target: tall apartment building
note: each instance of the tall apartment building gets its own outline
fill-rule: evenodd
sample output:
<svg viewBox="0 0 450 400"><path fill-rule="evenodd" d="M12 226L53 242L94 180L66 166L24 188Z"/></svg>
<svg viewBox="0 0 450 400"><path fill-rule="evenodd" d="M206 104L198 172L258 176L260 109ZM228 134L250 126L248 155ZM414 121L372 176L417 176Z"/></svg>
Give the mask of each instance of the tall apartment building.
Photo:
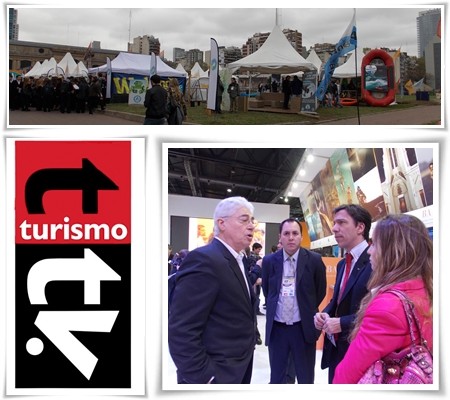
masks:
<svg viewBox="0 0 450 400"><path fill-rule="evenodd" d="M327 43L317 43L312 47L318 56L322 61L323 62L327 62L331 54L335 51L336 45L337 44Z"/></svg>
<svg viewBox="0 0 450 400"><path fill-rule="evenodd" d="M302 33L298 32L297 30L285 29L284 28L283 32L290 43L295 50L300 54L302 54Z"/></svg>
<svg viewBox="0 0 450 400"><path fill-rule="evenodd" d="M186 52L186 56L187 64L191 66L191 67L197 62L203 62L203 51L201 51L198 49L191 49Z"/></svg>
<svg viewBox="0 0 450 400"><path fill-rule="evenodd" d="M242 46L242 57L245 57L251 54L256 52L264 43L270 35L270 31L266 33L255 33L252 37L248 38L247 42Z"/></svg>
<svg viewBox="0 0 450 400"><path fill-rule="evenodd" d="M182 59L186 57L186 53L185 49L177 48L173 48L173 62L178 62Z"/></svg>
<svg viewBox="0 0 450 400"><path fill-rule="evenodd" d="M419 15L416 20L417 22L417 31L418 53L418 57L424 57L425 49L427 46L433 39L437 33L438 23L441 17L440 9L426 10L428 11L419 12Z"/></svg>
<svg viewBox="0 0 450 400"><path fill-rule="evenodd" d="M17 23L18 10L11 8L9 8L9 40L18 40L19 25Z"/></svg>
<svg viewBox="0 0 450 400"><path fill-rule="evenodd" d="M241 49L237 47L233 46L229 47L220 47L219 50L219 63L221 66L225 66L230 63L241 59L242 57Z"/></svg>
<svg viewBox="0 0 450 400"><path fill-rule="evenodd" d="M252 37L248 38L247 42L242 46L242 57L245 57L255 52L262 46L269 36L271 32L264 33L255 33ZM283 32L286 37L296 51L300 54L302 54L302 34L296 30L284 29Z"/></svg>
<svg viewBox="0 0 450 400"><path fill-rule="evenodd" d="M152 35L148 36L149 35L143 35L145 36L140 36L133 39L133 43L129 43L128 47L130 52L134 53L150 55L152 52L156 55L160 55L160 43L158 38L156 38Z"/></svg>

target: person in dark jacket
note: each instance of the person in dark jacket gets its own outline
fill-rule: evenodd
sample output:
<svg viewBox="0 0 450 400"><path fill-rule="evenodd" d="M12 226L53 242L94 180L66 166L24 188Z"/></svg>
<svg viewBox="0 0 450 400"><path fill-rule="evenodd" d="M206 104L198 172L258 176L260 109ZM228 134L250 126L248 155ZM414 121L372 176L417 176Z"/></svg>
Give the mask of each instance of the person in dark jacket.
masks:
<svg viewBox="0 0 450 400"><path fill-rule="evenodd" d="M223 93L225 89L220 77L219 75L217 84L216 103L216 107L215 112L219 114L223 113L222 112L221 108L221 104L223 99Z"/></svg>
<svg viewBox="0 0 450 400"><path fill-rule="evenodd" d="M335 281L333 296L329 304L320 312L315 315L314 322L316 328L325 331L321 365L322 370L328 368L328 374L329 384L333 382L336 367L343 359L349 347L349 342L348 338L351 331L361 302L369 290L367 285L372 273L372 269L369 252L369 236L372 217L366 209L358 205L352 204L342 204L333 210L334 225L332 230L338 246L352 257L348 256L337 264L336 283Z"/></svg>
<svg viewBox="0 0 450 400"><path fill-rule="evenodd" d="M167 116L167 112L168 94L166 90L160 85L161 80L160 76L155 74L151 77L151 81L152 87L147 90L145 98L144 105L146 108L146 114L144 122L144 125L168 125Z"/></svg>
<svg viewBox="0 0 450 400"><path fill-rule="evenodd" d="M176 274L176 283L169 311L168 326L168 335L170 355L177 369L177 381L181 384L249 384L251 380L256 334L255 296L246 273L242 251L250 245L255 227L253 215L254 206L242 197L228 197L219 202L214 212L214 238L209 244L197 248L189 252Z"/></svg>
<svg viewBox="0 0 450 400"><path fill-rule="evenodd" d="M93 114L93 111L96 110L101 97L101 86L97 76L94 76L90 85L89 84L88 97L88 106L89 114Z"/></svg>
<svg viewBox="0 0 450 400"><path fill-rule="evenodd" d="M299 79L297 75L294 75L293 80L291 86L292 91L292 95L296 97L299 97L300 101L300 112L301 110L302 102L303 82L303 81Z"/></svg>
<svg viewBox="0 0 450 400"><path fill-rule="evenodd" d="M292 93L291 80L290 76L286 76L283 81L282 84L282 90L284 97L283 105L283 109L289 109L289 101Z"/></svg>
<svg viewBox="0 0 450 400"><path fill-rule="evenodd" d="M318 308L326 293L326 268L320 255L300 246L302 238L302 227L299 221L293 218L289 218L280 223L279 236L283 249L264 257L262 263L262 287L266 303L266 331L265 340L269 350L270 378L270 384L282 384L287 383L287 374L290 356L292 356L298 384L313 384L316 355L316 342L320 335L320 330L314 326L314 315L318 312Z"/></svg>

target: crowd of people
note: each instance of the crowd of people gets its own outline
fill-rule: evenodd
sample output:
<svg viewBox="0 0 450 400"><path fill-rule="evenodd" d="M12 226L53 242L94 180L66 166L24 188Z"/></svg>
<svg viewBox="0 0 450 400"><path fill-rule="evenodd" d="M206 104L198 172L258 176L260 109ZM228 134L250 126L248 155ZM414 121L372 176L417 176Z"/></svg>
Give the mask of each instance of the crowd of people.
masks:
<svg viewBox="0 0 450 400"><path fill-rule="evenodd" d="M170 300L168 324L169 351L176 367L178 383L229 384L251 384L254 351L258 341L257 311L259 307L257 286L261 286L266 302L265 344L268 348L271 384L300 383L315 383L316 341L324 335L321 369L328 369L329 384L358 383L370 366L392 352L407 347L411 341L408 321L400 299L389 291L395 289L407 296L417 311L421 334L433 352L432 270L433 248L426 227L418 218L408 214L388 215L378 222L369 239L372 216L360 205L346 204L336 207L333 212L333 234L345 257L338 264L332 298L323 310L318 310L326 294L326 268L319 254L301 247L302 226L297 219L289 218L279 224L279 248L274 247L271 253L261 258L258 244L249 249L255 227L253 205L243 197L230 197L219 202L214 213L214 238L207 244L189 252L177 268Z"/></svg>
<svg viewBox="0 0 450 400"><path fill-rule="evenodd" d="M37 111L47 112L58 111L62 113L86 113L92 114L99 109L104 110L106 106L106 79L102 74L85 77L46 76L38 78L17 76L16 78L10 75L9 88L9 106L11 111L19 110L24 111L30 111L33 109Z"/></svg>

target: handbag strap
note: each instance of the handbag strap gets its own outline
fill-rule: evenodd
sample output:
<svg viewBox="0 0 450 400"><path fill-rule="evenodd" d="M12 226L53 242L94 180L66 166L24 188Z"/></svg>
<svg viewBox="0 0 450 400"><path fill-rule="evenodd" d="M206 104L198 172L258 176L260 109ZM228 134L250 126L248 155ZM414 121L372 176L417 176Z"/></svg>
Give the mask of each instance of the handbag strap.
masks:
<svg viewBox="0 0 450 400"><path fill-rule="evenodd" d="M407 295L403 292L397 289L389 289L385 291L385 293L389 292L394 294L399 297L403 305L404 310L406 315L409 327L412 344L415 348L417 339L414 330L414 323L416 327L419 334L420 344L422 345L429 351L426 340L424 340L421 330L419 320L415 308L414 304Z"/></svg>

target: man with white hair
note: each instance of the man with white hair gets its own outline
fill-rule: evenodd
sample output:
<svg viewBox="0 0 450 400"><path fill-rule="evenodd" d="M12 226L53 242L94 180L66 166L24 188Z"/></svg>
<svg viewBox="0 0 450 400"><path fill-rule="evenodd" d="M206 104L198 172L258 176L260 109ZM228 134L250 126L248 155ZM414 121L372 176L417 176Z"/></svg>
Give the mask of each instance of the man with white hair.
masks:
<svg viewBox="0 0 450 400"><path fill-rule="evenodd" d="M190 252L186 257L176 276L176 283L169 311L169 350L177 369L178 383L204 384L208 383L227 384L250 384L253 364L253 356L256 340L256 298L248 279L243 262L243 250L251 244L254 230L253 205L242 197L230 197L219 202L214 213L214 233L215 237L211 243Z"/></svg>

